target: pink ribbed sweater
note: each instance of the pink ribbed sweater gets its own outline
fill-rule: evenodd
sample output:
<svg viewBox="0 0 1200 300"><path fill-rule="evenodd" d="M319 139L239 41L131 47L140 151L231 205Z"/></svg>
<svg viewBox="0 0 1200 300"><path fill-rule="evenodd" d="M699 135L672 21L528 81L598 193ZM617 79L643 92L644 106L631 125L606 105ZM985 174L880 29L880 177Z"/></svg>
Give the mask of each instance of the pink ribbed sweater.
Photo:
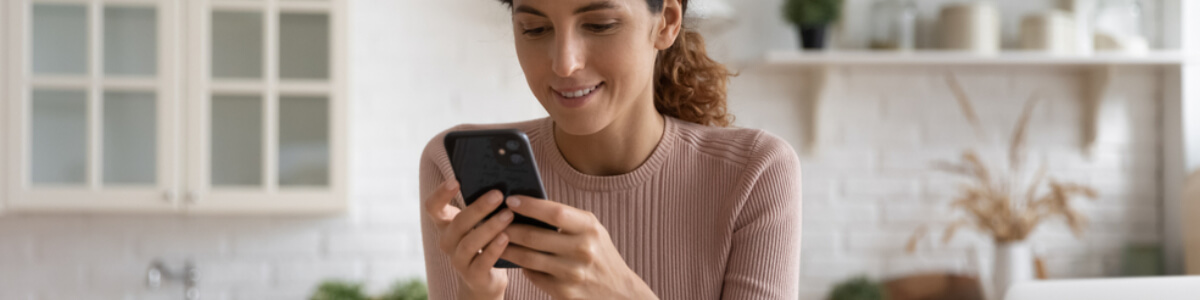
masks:
<svg viewBox="0 0 1200 300"><path fill-rule="evenodd" d="M613 243L627 263L661 299L796 299L798 294L801 214L801 181L799 160L790 146L779 138L759 130L708 127L667 117L664 135L648 160L632 172L614 176L594 176L581 173L565 162L554 141L552 120L546 118L511 124L461 125L450 130L518 128L526 132L530 140L549 199L592 212L609 232ZM422 213L423 240L430 300L455 299L459 279L446 256L436 246L437 234L427 217ZM420 169L422 199L453 174L442 143L443 132L429 142L422 155ZM510 281L505 299L551 299L526 279L518 269L508 270ZM454 201L456 207L463 205L460 197Z"/></svg>

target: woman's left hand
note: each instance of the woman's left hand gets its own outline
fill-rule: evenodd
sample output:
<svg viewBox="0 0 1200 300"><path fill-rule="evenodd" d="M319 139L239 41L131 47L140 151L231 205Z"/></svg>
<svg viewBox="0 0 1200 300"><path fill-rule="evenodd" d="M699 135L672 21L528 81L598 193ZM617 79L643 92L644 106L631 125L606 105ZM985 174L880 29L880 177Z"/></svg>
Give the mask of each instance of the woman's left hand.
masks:
<svg viewBox="0 0 1200 300"><path fill-rule="evenodd" d="M524 274L535 286L557 299L657 299L653 292L639 276L629 268L613 244L607 231L592 213L556 202L521 196L511 196L506 203L513 212L559 227L558 231L522 224L511 224L505 231L511 241L500 257L523 267Z"/></svg>

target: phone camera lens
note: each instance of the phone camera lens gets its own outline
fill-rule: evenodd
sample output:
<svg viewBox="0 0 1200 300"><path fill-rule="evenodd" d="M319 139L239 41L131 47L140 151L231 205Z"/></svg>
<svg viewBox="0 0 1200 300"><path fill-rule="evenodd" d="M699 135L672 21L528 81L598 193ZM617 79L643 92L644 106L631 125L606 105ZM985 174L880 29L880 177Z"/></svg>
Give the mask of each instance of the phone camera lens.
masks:
<svg viewBox="0 0 1200 300"><path fill-rule="evenodd" d="M518 154L514 154L510 156L510 159L513 164L521 164L525 161L524 157Z"/></svg>
<svg viewBox="0 0 1200 300"><path fill-rule="evenodd" d="M520 145L519 141L514 140L510 140L506 142L506 148L511 151L514 151L518 149Z"/></svg>

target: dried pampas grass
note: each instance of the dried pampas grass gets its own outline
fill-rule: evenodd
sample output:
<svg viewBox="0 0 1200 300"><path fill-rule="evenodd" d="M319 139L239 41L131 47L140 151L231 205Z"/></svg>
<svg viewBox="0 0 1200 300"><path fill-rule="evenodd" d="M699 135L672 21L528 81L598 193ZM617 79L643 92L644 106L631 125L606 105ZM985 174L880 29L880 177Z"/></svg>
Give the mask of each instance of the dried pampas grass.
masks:
<svg viewBox="0 0 1200 300"><path fill-rule="evenodd" d="M1047 176L1047 170L1043 162L1031 176L1024 171L1026 155L1026 138L1031 116L1040 99L1039 93L1034 93L1025 103L1008 146L1008 168L997 172L986 163L975 150L966 150L957 161L939 161L934 164L935 169L969 179L960 188L959 194L951 204L951 208L966 213L962 217L947 225L942 233L942 243L948 243L960 229L971 228L987 233L998 243L1004 243L1025 240L1036 227L1046 220L1061 217L1077 237L1082 234L1088 220L1070 205L1070 200L1080 195L1093 200L1097 195L1093 188L1079 184L1059 182ZM948 75L946 81L958 102L967 120L982 139L986 136L975 110L965 91L953 75ZM915 251L918 242L928 234L929 228L923 225L910 238L905 249L909 252ZM1038 192L1045 182L1048 191L1038 197ZM1017 188L1023 184L1025 188Z"/></svg>

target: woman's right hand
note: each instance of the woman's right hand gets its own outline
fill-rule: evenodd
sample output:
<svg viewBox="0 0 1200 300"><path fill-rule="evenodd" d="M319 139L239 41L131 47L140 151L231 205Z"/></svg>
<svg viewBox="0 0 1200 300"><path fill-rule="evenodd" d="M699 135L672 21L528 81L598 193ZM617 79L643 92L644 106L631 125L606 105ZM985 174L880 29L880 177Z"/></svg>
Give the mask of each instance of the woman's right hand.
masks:
<svg viewBox="0 0 1200 300"><path fill-rule="evenodd" d="M513 213L506 208L485 222L484 218L502 204L503 196L499 191L493 190L480 197L465 209L461 210L449 204L459 191L458 183L452 180L447 180L427 199L423 199L424 211L431 219L440 235L438 243L439 249L449 257L452 265L461 281L459 288L459 299L502 299L508 283L507 272L503 269L492 268L507 246L509 241L508 236L502 232L513 219Z"/></svg>

